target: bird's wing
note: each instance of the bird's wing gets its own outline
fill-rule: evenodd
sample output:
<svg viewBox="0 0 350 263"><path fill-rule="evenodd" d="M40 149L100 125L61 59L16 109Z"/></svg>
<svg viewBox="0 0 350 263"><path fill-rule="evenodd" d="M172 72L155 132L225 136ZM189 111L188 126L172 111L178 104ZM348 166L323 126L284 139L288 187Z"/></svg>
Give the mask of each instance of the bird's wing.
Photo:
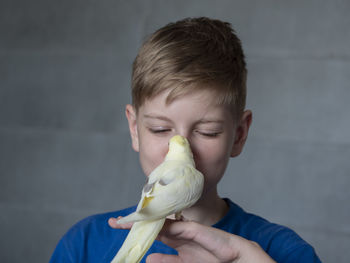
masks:
<svg viewBox="0 0 350 263"><path fill-rule="evenodd" d="M134 222L134 221L158 219L178 212L194 204L200 196L202 189L203 179L202 175L191 165L176 162L165 162L164 165L161 165L154 170L150 175L147 183L143 188L141 198L135 212L121 219L120 218L120 223Z"/></svg>
<svg viewBox="0 0 350 263"><path fill-rule="evenodd" d="M163 173L163 175L156 181L146 185L143 191L143 196L140 202L138 212L162 216L166 216L181 210L186 207L191 199L193 191L192 189L195 185L193 174L198 172L195 169L188 165L182 166L177 165Z"/></svg>

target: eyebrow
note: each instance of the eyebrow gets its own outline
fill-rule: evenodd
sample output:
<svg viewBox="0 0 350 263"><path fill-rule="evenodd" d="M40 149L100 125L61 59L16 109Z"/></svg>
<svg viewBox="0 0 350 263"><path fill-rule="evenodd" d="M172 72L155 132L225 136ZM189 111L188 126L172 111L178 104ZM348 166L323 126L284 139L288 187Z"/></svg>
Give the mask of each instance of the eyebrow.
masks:
<svg viewBox="0 0 350 263"><path fill-rule="evenodd" d="M224 123L224 121L220 119L201 119L203 120L199 120L198 123L202 124L209 123L220 123L218 124Z"/></svg>
<svg viewBox="0 0 350 263"><path fill-rule="evenodd" d="M147 119L156 119L165 121L172 122L171 119L168 118L164 116L159 115L145 114L142 116ZM212 123L216 123L220 124L224 123L224 120L219 119L203 118L205 119L201 119L196 123L201 124Z"/></svg>
<svg viewBox="0 0 350 263"><path fill-rule="evenodd" d="M143 117L149 119L157 119L167 121L171 121L170 119L164 116L159 115L145 114L144 113Z"/></svg>

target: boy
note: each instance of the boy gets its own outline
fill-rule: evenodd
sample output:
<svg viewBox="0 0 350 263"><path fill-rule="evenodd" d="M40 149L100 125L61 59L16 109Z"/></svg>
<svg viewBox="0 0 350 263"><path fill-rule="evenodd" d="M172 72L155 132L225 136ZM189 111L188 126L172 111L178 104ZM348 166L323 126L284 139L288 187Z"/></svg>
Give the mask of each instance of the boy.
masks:
<svg viewBox="0 0 350 263"><path fill-rule="evenodd" d="M241 43L228 23L206 18L182 20L168 25L155 32L142 46L133 64L132 89L133 105L126 105L126 115L128 120L133 149L139 153L141 166L146 176L161 163L168 149L168 141L174 135L179 134L187 138L191 145L197 169L203 173L205 180L203 193L199 201L192 207L181 212L185 220L181 222L169 220L159 236L160 241L155 242L143 260L150 254L147 262L275 262L320 262L312 247L290 229L271 223L257 216L247 213L230 200L220 198L217 192L217 185L224 173L229 159L240 154L246 141L253 114L245 108L247 70ZM58 245L50 262L110 262L121 246L128 232L129 225L118 225L115 218L127 215L136 209L132 207L121 211L89 217L76 225L65 235Z"/></svg>

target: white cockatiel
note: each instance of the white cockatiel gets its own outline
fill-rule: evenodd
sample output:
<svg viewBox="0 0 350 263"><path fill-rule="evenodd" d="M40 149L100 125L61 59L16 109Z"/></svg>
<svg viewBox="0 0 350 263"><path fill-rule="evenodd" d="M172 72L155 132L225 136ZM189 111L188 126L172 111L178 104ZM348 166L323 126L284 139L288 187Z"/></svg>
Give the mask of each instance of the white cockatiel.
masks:
<svg viewBox="0 0 350 263"><path fill-rule="evenodd" d="M131 222L135 222L122 246L112 261L112 263L133 263L140 262L143 257L154 241L162 228L167 216L175 214L178 219L182 210L195 204L201 196L203 190L204 178L200 171L196 170L192 152L189 143L186 138L176 135L169 140L169 150L163 162L151 172L148 178L148 183L143 187L141 199L135 212L119 220L118 223L122 224Z"/></svg>

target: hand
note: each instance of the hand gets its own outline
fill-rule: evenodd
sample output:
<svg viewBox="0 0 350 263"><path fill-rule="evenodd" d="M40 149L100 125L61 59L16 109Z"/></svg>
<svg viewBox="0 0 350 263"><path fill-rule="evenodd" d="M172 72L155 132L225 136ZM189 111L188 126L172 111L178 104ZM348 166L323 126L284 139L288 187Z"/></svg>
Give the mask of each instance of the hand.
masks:
<svg viewBox="0 0 350 263"><path fill-rule="evenodd" d="M241 263L246 262L260 262L267 263L274 262L260 247L257 243L248 240L243 238L212 227L205 226L195 222L187 221L181 221L167 220L163 228L158 237L159 240L178 251L178 255L151 254L147 258L147 262L165 262L169 263L190 262L237 262ZM108 224L113 228L119 228L126 229L130 228L132 224L118 225L115 219L111 218Z"/></svg>

